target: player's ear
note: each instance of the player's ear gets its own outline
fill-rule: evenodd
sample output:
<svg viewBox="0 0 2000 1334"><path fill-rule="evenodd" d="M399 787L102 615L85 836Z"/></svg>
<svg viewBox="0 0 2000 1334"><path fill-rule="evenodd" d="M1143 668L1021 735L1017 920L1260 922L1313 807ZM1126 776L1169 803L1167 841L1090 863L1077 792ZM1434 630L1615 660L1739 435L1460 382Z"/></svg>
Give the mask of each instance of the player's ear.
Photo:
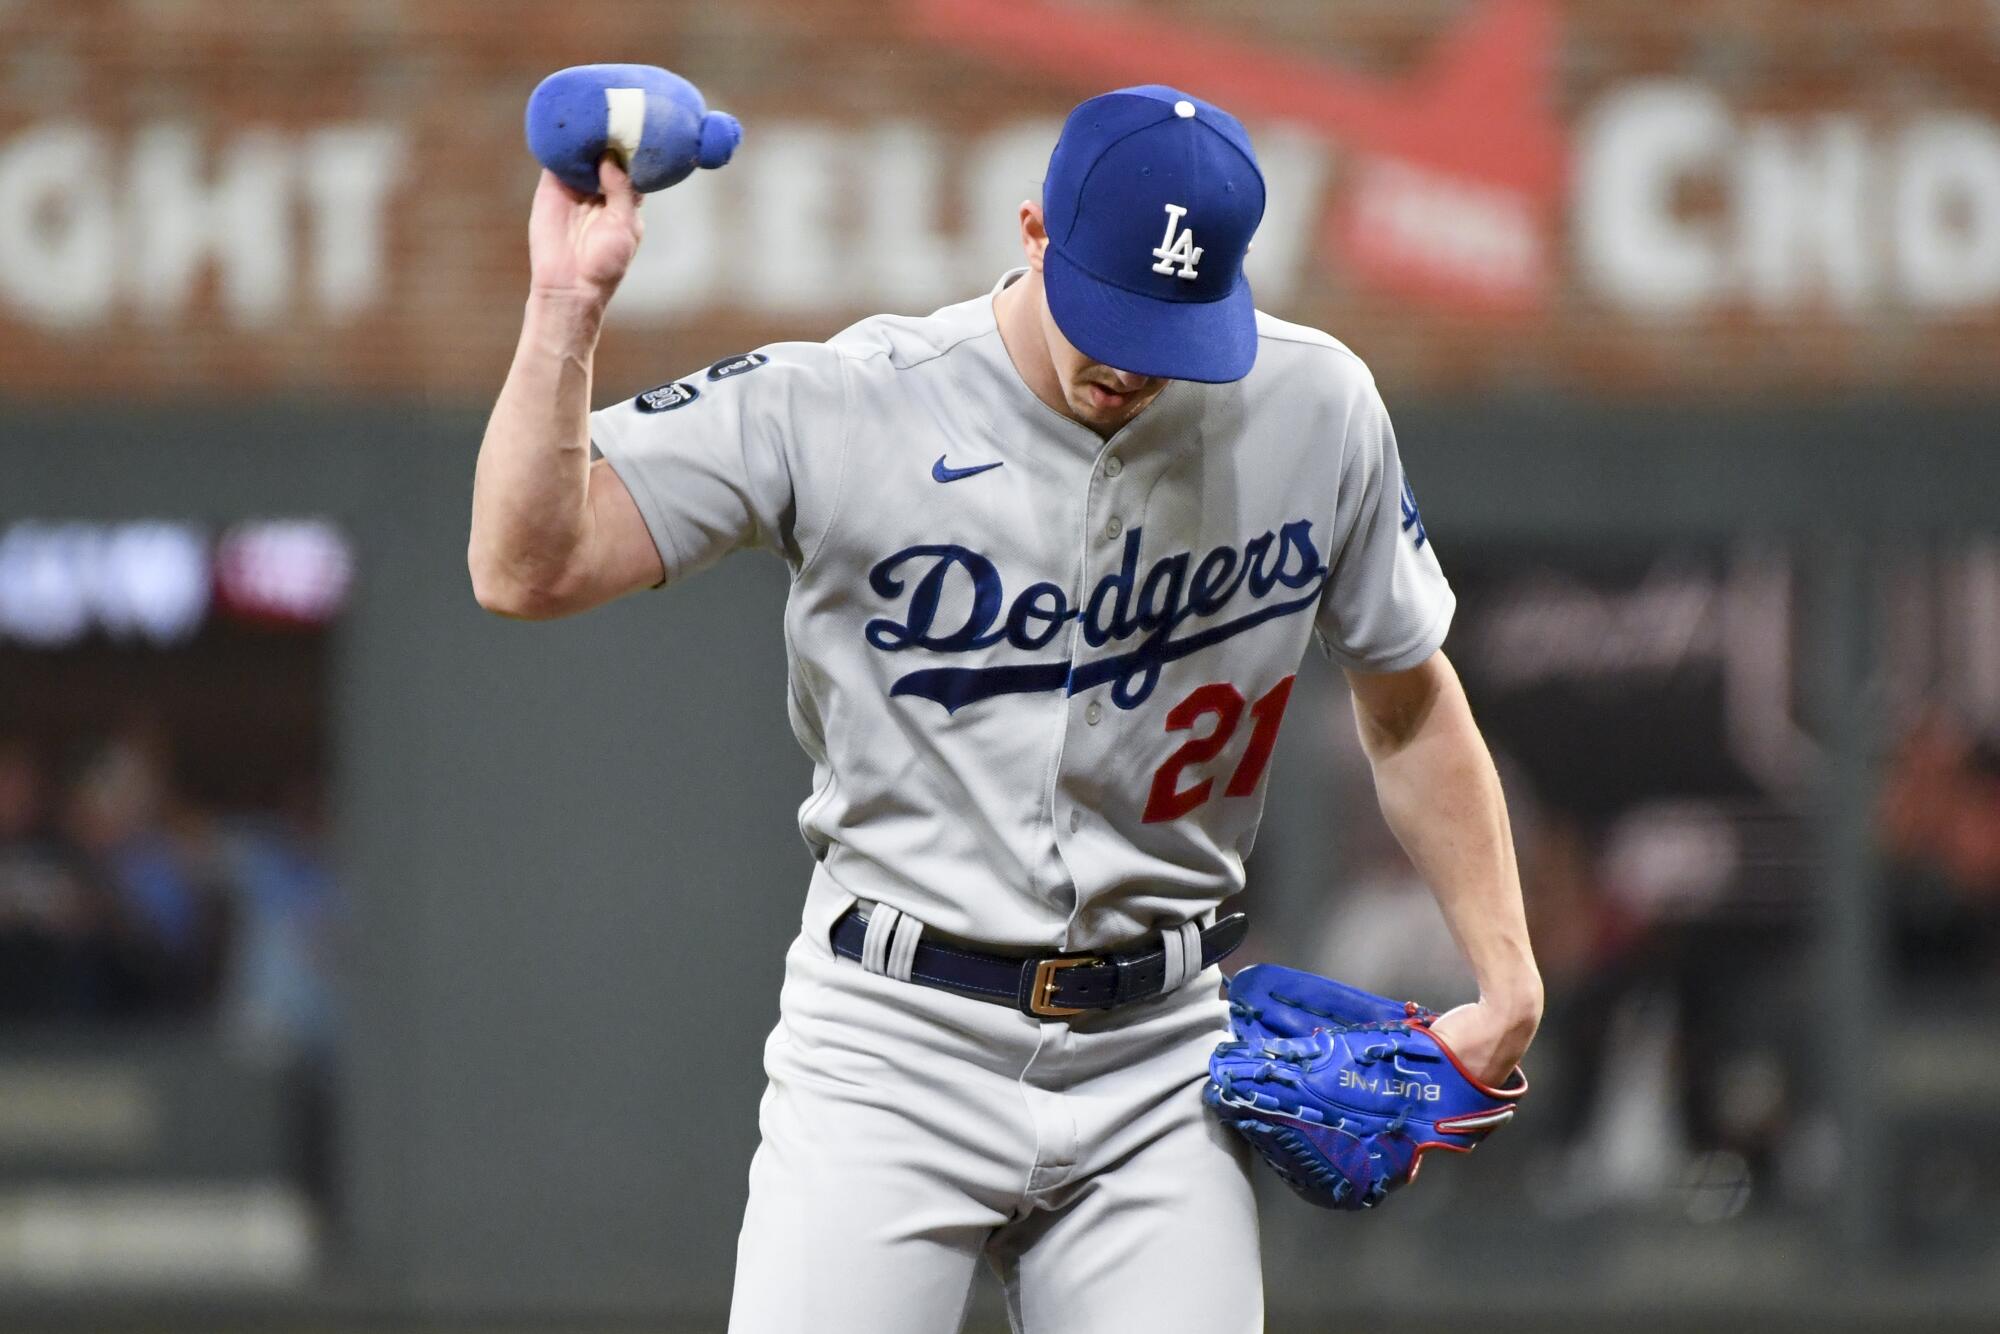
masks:
<svg viewBox="0 0 2000 1334"><path fill-rule="evenodd" d="M1033 201L1023 201L1019 209L1019 222L1023 249L1030 267L1039 274L1043 267L1043 255L1048 243L1045 221L1041 206Z"/></svg>

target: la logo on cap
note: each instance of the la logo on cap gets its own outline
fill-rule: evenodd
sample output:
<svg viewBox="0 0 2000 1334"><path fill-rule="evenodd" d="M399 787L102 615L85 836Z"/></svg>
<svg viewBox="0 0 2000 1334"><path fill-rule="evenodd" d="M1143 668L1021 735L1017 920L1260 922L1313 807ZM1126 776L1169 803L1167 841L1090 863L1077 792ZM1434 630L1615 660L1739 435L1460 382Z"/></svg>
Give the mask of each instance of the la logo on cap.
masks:
<svg viewBox="0 0 2000 1334"><path fill-rule="evenodd" d="M1202 248L1194 244L1194 235L1191 229L1177 229L1188 210L1183 205L1168 203L1163 205L1168 216L1165 231L1160 245L1151 252L1159 262L1151 266L1154 272L1162 274L1176 274L1183 279L1194 280L1199 276L1195 266L1202 258Z"/></svg>

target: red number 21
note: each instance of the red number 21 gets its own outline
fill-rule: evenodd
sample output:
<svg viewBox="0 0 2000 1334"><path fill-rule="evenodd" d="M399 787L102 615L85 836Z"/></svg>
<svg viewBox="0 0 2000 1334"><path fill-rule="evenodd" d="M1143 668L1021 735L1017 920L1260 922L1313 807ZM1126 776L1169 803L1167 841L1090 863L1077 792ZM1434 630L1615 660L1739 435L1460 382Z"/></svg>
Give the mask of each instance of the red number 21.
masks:
<svg viewBox="0 0 2000 1334"><path fill-rule="evenodd" d="M1204 715L1215 715L1216 723L1207 733L1190 739L1169 755L1154 774L1142 821L1151 823L1178 819L1209 800L1215 780L1211 775L1185 788L1179 787L1183 769L1210 762L1228 746L1246 706L1242 694L1230 683L1214 683L1197 688L1167 713L1165 725L1168 732L1193 730ZM1295 677L1288 676L1248 707L1255 722L1250 740L1223 791L1224 796L1245 796L1253 793L1269 761Z"/></svg>

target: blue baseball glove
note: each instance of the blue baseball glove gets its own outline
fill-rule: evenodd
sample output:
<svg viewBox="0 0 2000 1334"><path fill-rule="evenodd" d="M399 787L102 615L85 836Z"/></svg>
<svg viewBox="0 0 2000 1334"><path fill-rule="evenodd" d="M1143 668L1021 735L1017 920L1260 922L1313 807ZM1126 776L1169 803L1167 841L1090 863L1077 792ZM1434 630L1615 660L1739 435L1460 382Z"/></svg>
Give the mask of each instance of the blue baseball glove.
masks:
<svg viewBox="0 0 2000 1334"><path fill-rule="evenodd" d="M1299 1195L1318 1206L1350 1210L1370 1209L1417 1176L1423 1154L1435 1148L1468 1153L1486 1134L1510 1120L1528 1083L1517 1067L1506 1088L1494 1089L1475 1079L1428 1029L1437 1015L1413 1003L1396 1002L1310 973L1271 964L1240 969L1227 983L1234 1040L1221 1044L1212 1056L1203 1100L1254 1147Z"/></svg>

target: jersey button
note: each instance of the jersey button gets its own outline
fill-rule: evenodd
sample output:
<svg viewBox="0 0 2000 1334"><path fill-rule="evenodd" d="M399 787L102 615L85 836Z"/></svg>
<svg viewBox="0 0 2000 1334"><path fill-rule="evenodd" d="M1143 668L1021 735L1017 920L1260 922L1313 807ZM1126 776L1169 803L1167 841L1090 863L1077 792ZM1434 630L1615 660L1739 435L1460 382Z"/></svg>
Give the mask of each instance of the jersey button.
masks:
<svg viewBox="0 0 2000 1334"><path fill-rule="evenodd" d="M1102 711L1101 703L1094 701L1087 706L1085 713L1085 720L1088 725L1095 726L1101 721Z"/></svg>
<svg viewBox="0 0 2000 1334"><path fill-rule="evenodd" d="M1114 455L1107 458L1103 466L1104 475L1108 478L1115 478L1122 472L1123 464L1121 459Z"/></svg>
<svg viewBox="0 0 2000 1334"><path fill-rule="evenodd" d="M1116 539L1123 529L1122 521L1114 515L1108 521L1105 528L1105 535L1107 539Z"/></svg>
<svg viewBox="0 0 2000 1334"><path fill-rule="evenodd" d="M1072 808L1069 817L1068 823L1070 832L1074 833L1079 830L1081 822L1081 812L1079 808Z"/></svg>

